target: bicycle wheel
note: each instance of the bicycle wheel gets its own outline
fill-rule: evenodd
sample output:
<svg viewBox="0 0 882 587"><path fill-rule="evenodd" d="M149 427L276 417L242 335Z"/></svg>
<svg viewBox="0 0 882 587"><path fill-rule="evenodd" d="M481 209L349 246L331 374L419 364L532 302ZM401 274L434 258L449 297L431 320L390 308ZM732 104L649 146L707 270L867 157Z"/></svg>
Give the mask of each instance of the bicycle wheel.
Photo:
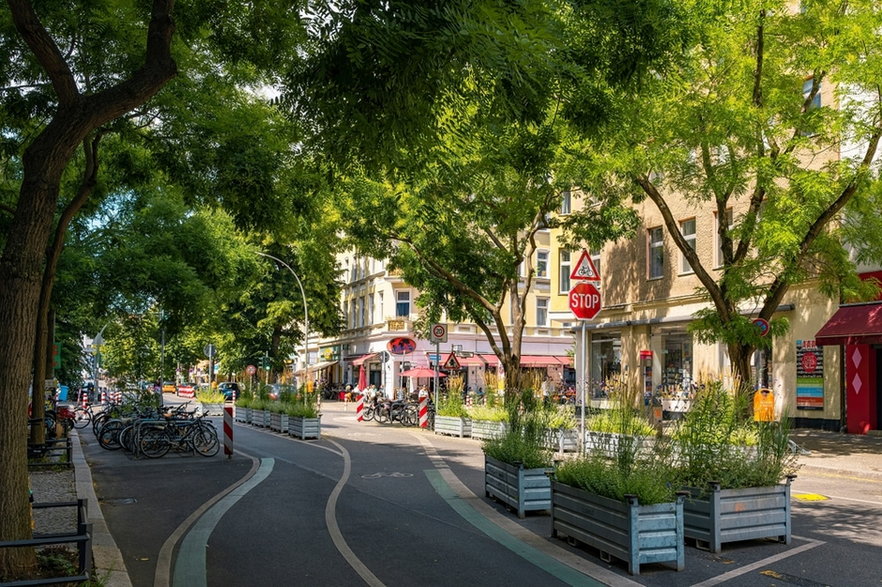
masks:
<svg viewBox="0 0 882 587"><path fill-rule="evenodd" d="M380 423L385 423L389 422L390 418L390 410L384 407L379 407L375 416L376 420Z"/></svg>
<svg viewBox="0 0 882 587"><path fill-rule="evenodd" d="M74 428L79 429L85 428L91 421L91 415L89 411L81 407L77 407L74 411L74 420L73 424Z"/></svg>
<svg viewBox="0 0 882 587"><path fill-rule="evenodd" d="M110 420L103 425L98 435L98 441L100 446L107 450L117 450L121 448L121 444L119 442L119 434L124 426L123 422L119 420Z"/></svg>
<svg viewBox="0 0 882 587"><path fill-rule="evenodd" d="M170 449L171 444L165 430L161 428L148 428L141 432L139 446L140 452L149 458L158 458L164 456Z"/></svg>
<svg viewBox="0 0 882 587"><path fill-rule="evenodd" d="M362 412L362 416L365 421L370 421L374 419L375 415L375 410L372 405L368 405L364 407Z"/></svg>
<svg viewBox="0 0 882 587"><path fill-rule="evenodd" d="M216 430L211 426L199 423L191 433L190 439L193 447L196 452L203 456L210 457L216 455L220 449L220 444Z"/></svg>

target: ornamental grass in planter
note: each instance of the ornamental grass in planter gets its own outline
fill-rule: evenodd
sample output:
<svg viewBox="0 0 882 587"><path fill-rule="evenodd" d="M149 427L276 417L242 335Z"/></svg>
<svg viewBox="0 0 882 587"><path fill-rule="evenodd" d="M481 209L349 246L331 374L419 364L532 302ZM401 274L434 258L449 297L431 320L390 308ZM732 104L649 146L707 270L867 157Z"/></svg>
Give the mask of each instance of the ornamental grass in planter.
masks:
<svg viewBox="0 0 882 587"><path fill-rule="evenodd" d="M520 396L520 401L511 403L507 410L507 425L503 432L483 443L485 458L485 496L497 499L517 511L520 518L524 518L527 511L545 511L551 508L551 482L548 475L552 470L552 451L544 446L549 413L538 407L530 391Z"/></svg>
<svg viewBox="0 0 882 587"><path fill-rule="evenodd" d="M252 406L255 398L251 392L243 392L237 399L234 410L235 412L235 418L237 422L251 423L252 419Z"/></svg>
<svg viewBox="0 0 882 587"><path fill-rule="evenodd" d="M434 424L434 433L461 437L467 437L471 435L471 421L467 410L462 400L462 377L456 376L450 376L447 383L447 392L439 397Z"/></svg>
<svg viewBox="0 0 882 587"><path fill-rule="evenodd" d="M749 415L749 394L726 390L721 382L713 381L704 385L694 398L692 407L673 434L677 453L677 482L690 493L685 505L685 535L695 540L699 547L720 553L723 543L745 540L770 538L789 544L791 539L790 500L790 484L798 468L797 455L790 450L788 422L755 422Z"/></svg>
<svg viewBox="0 0 882 587"><path fill-rule="evenodd" d="M602 560L609 562L613 557L625 561L631 574L639 575L641 563L672 563L677 570L683 570L685 562L683 523L683 495L677 493L671 460L671 443L663 438L653 438L650 443L630 433L638 428L639 417L630 394L614 400L618 426L614 430L616 441L611 446L602 445L581 456L561 461L555 469L552 484L552 536L564 535L598 549Z"/></svg>
<svg viewBox="0 0 882 587"><path fill-rule="evenodd" d="M318 404L318 398L316 392L310 392L303 386L288 401L284 402L286 412L288 416L288 433L300 439L319 438L321 431L321 415Z"/></svg>
<svg viewBox="0 0 882 587"><path fill-rule="evenodd" d="M479 406L481 405L467 408L468 415L471 420L471 436L476 439L483 440L489 439L500 436L505 432L508 415L507 410L501 407Z"/></svg>

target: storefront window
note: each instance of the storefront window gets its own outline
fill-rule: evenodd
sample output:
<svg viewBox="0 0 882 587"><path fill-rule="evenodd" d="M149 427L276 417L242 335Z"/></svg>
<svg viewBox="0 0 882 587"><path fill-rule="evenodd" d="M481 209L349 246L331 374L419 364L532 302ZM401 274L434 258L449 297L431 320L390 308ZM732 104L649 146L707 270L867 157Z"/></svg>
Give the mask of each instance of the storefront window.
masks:
<svg viewBox="0 0 882 587"><path fill-rule="evenodd" d="M686 334L665 336L664 345L664 366L662 384L666 393L677 393L683 391L691 391L693 383L692 371L693 353L691 337Z"/></svg>
<svg viewBox="0 0 882 587"><path fill-rule="evenodd" d="M607 397L610 383L621 375L621 335L604 335L600 337L596 336L592 339L591 350L591 378L590 392L593 398Z"/></svg>

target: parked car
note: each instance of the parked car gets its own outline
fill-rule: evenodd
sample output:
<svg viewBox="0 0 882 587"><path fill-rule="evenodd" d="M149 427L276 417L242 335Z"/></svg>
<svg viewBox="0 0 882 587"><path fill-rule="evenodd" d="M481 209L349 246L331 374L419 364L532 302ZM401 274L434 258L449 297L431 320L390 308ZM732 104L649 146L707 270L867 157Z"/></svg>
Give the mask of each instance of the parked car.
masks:
<svg viewBox="0 0 882 587"><path fill-rule="evenodd" d="M239 395L241 391L238 383L234 382L223 382L218 385L218 391L223 393L225 401L232 401L236 399Z"/></svg>
<svg viewBox="0 0 882 587"><path fill-rule="evenodd" d="M177 395L181 397L194 398L198 389L196 383L182 383L177 386Z"/></svg>
<svg viewBox="0 0 882 587"><path fill-rule="evenodd" d="M176 393L176 384L172 381L167 381L162 383L162 393Z"/></svg>
<svg viewBox="0 0 882 587"><path fill-rule="evenodd" d="M270 384L268 394L269 399L274 400L279 400L281 393L291 393L295 390L293 386L285 384Z"/></svg>

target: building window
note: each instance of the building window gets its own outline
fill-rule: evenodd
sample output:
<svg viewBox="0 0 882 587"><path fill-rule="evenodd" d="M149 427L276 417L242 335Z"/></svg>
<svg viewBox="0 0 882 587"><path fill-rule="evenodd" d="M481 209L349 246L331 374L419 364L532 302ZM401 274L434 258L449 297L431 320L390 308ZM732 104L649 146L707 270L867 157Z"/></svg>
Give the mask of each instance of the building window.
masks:
<svg viewBox="0 0 882 587"><path fill-rule="evenodd" d="M680 222L681 233L687 244L694 252L696 249L696 222L695 218L685 220ZM680 270L682 274L694 273L694 271L685 255L681 254L681 266Z"/></svg>
<svg viewBox="0 0 882 587"><path fill-rule="evenodd" d="M366 323L365 306L365 301L364 297L358 297L358 327L364 327Z"/></svg>
<svg viewBox="0 0 882 587"><path fill-rule="evenodd" d="M350 299L349 325L351 329L356 328L357 324L356 303L355 299Z"/></svg>
<svg viewBox="0 0 882 587"><path fill-rule="evenodd" d="M569 251L561 250L559 252L559 293L569 292L571 286L570 282L571 266L571 254Z"/></svg>
<svg viewBox="0 0 882 587"><path fill-rule="evenodd" d="M402 317L407 318L410 314L410 291L396 291L396 317Z"/></svg>
<svg viewBox="0 0 882 587"><path fill-rule="evenodd" d="M724 257L722 249L722 240L719 233L720 225L720 220L718 215L715 211L716 223L715 239L716 243L715 252L716 257L715 261L716 267L722 267L724 263ZM725 211L725 220L727 231L731 231L733 224L733 218L732 209L730 208Z"/></svg>
<svg viewBox="0 0 882 587"><path fill-rule="evenodd" d="M664 254L663 231L663 227L656 227L648 229L648 278L653 279L662 278L664 269Z"/></svg>
<svg viewBox="0 0 882 587"><path fill-rule="evenodd" d="M807 110L817 109L821 107L821 90L819 85L817 93L813 96L812 100L809 104ZM803 96L805 100L811 93L814 82L814 78L810 78L805 80L803 84Z"/></svg>
<svg viewBox="0 0 882 587"><path fill-rule="evenodd" d="M549 254L548 251L542 250L537 251L536 275L537 277L548 278L548 258Z"/></svg>
<svg viewBox="0 0 882 587"><path fill-rule="evenodd" d="M376 322L375 311L374 296L369 294L368 294L367 298L368 308L367 313L368 319L368 323L372 325Z"/></svg>
<svg viewBox="0 0 882 587"><path fill-rule="evenodd" d="M571 213L571 191L567 190L561 193L561 200L560 215L567 215Z"/></svg>
<svg viewBox="0 0 882 587"><path fill-rule="evenodd" d="M378 297L379 317L378 322L381 322L385 320L384 301L384 292L378 292Z"/></svg>
<svg viewBox="0 0 882 587"><path fill-rule="evenodd" d="M536 325L540 327L548 326L548 298L536 298Z"/></svg>

